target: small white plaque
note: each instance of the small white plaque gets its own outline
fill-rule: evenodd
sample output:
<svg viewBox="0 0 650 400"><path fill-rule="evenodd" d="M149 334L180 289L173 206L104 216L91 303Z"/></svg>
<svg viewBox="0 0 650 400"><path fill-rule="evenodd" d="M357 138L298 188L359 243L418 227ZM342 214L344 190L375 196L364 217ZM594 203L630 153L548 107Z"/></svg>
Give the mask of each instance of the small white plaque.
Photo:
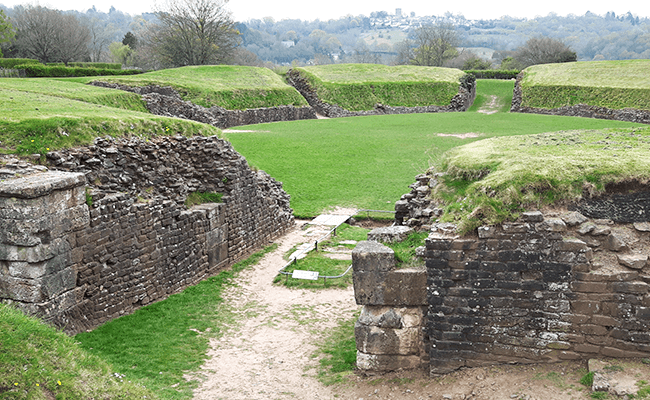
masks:
<svg viewBox="0 0 650 400"><path fill-rule="evenodd" d="M292 274L292 278L298 279L311 280L318 280L319 274L317 271L294 270Z"/></svg>

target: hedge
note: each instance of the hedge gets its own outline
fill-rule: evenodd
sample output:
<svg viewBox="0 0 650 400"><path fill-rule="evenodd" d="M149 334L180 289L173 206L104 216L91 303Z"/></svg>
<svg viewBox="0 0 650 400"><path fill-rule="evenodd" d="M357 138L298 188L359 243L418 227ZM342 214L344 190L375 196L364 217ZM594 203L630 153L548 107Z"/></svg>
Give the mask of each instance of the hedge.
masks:
<svg viewBox="0 0 650 400"><path fill-rule="evenodd" d="M520 71L518 70L468 70L464 73L475 75L476 79L500 79L507 80L516 78Z"/></svg>
<svg viewBox="0 0 650 400"><path fill-rule="evenodd" d="M119 63L112 63L90 62L71 62L67 64L68 67L95 68L98 69L108 69L121 70L123 66ZM66 66L65 63L47 63L46 66Z"/></svg>
<svg viewBox="0 0 650 400"><path fill-rule="evenodd" d="M39 65L23 64L14 68L24 70L27 77L70 77L93 76L120 75L133 75L143 73L139 70L123 70L109 69L89 68Z"/></svg>
<svg viewBox="0 0 650 400"><path fill-rule="evenodd" d="M14 69L17 65L21 65L34 64L41 65L40 61L34 59L22 58L0 58L0 68L10 69Z"/></svg>

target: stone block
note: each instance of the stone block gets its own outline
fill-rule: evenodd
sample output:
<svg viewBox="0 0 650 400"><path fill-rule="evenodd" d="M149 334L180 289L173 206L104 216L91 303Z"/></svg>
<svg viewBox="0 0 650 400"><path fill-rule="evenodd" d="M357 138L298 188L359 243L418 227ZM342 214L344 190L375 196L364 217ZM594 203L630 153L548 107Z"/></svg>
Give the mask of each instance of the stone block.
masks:
<svg viewBox="0 0 650 400"><path fill-rule="evenodd" d="M562 232L566 231L567 227L565 223L562 219L554 218L550 218L536 224L535 227L537 231L550 232Z"/></svg>
<svg viewBox="0 0 650 400"><path fill-rule="evenodd" d="M649 284L642 282L616 282L611 284L612 288L615 292L623 293L638 294L643 294L648 293Z"/></svg>
<svg viewBox="0 0 650 400"><path fill-rule="evenodd" d="M635 270L641 270L647 265L648 259L648 255L636 254L626 254L624 255L617 255L619 264Z"/></svg>
<svg viewBox="0 0 650 400"><path fill-rule="evenodd" d="M415 328L409 328L395 329L364 325L357 322L355 325L355 337L358 351L368 354L383 355L418 355L422 344L421 329L417 327Z"/></svg>
<svg viewBox="0 0 650 400"><path fill-rule="evenodd" d="M395 265L395 259L393 250L388 247L376 242L370 241L363 241L358 243L352 253L353 267L354 273L369 272L380 274L384 274L393 269Z"/></svg>
<svg viewBox="0 0 650 400"><path fill-rule="evenodd" d="M367 238L370 241L374 241L384 243L391 243L404 241L413 231L413 229L409 227L405 226L391 226L389 227L384 227L376 228L372 230L368 233Z"/></svg>
<svg viewBox="0 0 650 400"><path fill-rule="evenodd" d="M357 368L363 371L369 371L386 372L400 370L407 370L420 368L423 363L422 359L418 356L414 355L378 355L362 353L358 351L357 354Z"/></svg>

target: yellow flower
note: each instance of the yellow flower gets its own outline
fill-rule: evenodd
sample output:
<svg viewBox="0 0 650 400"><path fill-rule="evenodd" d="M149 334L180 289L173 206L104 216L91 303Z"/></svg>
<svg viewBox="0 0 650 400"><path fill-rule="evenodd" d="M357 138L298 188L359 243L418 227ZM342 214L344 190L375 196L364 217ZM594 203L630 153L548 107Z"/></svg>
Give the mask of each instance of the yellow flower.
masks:
<svg viewBox="0 0 650 400"><path fill-rule="evenodd" d="M20 385L16 382L16 383L13 384L16 386Z"/></svg>
<svg viewBox="0 0 650 400"><path fill-rule="evenodd" d="M47 148L45 149L48 151L51 149Z"/></svg>
<svg viewBox="0 0 650 400"><path fill-rule="evenodd" d="M39 386L41 385L38 383L36 383L37 388Z"/></svg>
<svg viewBox="0 0 650 400"><path fill-rule="evenodd" d="M60 385L62 384L60 380L57 380L57 384Z"/></svg>
<svg viewBox="0 0 650 400"><path fill-rule="evenodd" d="M33 138L31 141L32 142L34 142Z"/></svg>

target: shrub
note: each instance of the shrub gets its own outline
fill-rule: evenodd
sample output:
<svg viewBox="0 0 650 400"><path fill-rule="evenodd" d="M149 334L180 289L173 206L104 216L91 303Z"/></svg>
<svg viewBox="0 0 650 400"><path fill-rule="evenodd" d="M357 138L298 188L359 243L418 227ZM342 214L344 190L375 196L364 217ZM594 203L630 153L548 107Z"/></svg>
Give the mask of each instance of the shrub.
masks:
<svg viewBox="0 0 650 400"><path fill-rule="evenodd" d="M518 70L466 70L465 73L474 75L476 79L500 79L507 80L516 78L520 71Z"/></svg>
<svg viewBox="0 0 650 400"><path fill-rule="evenodd" d="M41 65L40 61L34 59L22 58L0 58L0 68L12 69L19 65L25 65L30 64Z"/></svg>
<svg viewBox="0 0 650 400"><path fill-rule="evenodd" d="M136 70L128 70L106 69L94 68L72 67L67 67L63 65L43 65L21 64L14 68L24 70L27 77L70 77L93 76L120 75L132 75L142 73L142 71Z"/></svg>

